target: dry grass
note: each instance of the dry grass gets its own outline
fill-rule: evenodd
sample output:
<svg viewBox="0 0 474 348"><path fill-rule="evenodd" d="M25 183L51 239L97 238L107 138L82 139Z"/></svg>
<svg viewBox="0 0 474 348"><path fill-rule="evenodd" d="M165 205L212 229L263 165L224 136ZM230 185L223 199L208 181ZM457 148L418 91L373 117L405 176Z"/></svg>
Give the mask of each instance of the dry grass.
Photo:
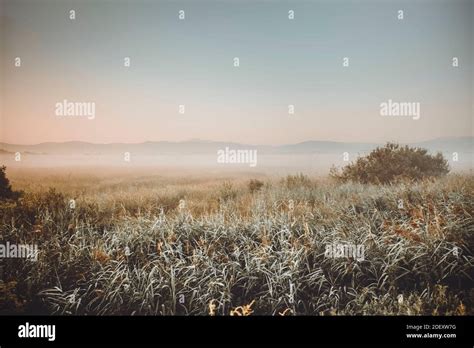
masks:
<svg viewBox="0 0 474 348"><path fill-rule="evenodd" d="M14 259L5 259L0 295L10 300L0 301L0 312L6 313L112 314L187 315L337 315L341 314L430 315L473 314L473 237L474 177L451 175L437 181L382 186L338 183L325 179L311 179L295 176L282 179L258 178L265 183L257 190L249 190L249 178L190 178L110 176L34 177L16 175L11 179L15 189L25 189L26 194L19 204L5 204L0 207L0 240L21 243L37 243L40 251L38 262ZM359 261L348 258L327 258L324 246L335 243L361 244L365 246L365 260ZM76 208L69 209L69 199L76 199Z"/></svg>

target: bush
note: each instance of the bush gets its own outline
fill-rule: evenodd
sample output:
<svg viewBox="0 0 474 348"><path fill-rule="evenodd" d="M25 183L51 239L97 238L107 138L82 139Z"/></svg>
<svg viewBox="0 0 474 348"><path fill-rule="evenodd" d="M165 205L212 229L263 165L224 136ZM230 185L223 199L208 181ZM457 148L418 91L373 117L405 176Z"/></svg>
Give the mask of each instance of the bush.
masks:
<svg viewBox="0 0 474 348"><path fill-rule="evenodd" d="M397 181L401 179L407 179L416 181L446 175L449 171L448 163L441 153L434 155L429 155L426 149L410 147L392 143L388 143L383 147L378 147L367 156L358 158L355 162L350 164L343 168L340 174L337 169L332 168L330 175L335 178L344 181L355 181L363 183L385 184Z"/></svg>
<svg viewBox="0 0 474 348"><path fill-rule="evenodd" d="M20 195L20 193L12 190L9 180L6 176L6 168L7 167L4 166L0 167L0 200L13 199L17 199Z"/></svg>
<svg viewBox="0 0 474 348"><path fill-rule="evenodd" d="M264 183L261 181L257 179L251 179L249 183L248 184L249 191L253 194L253 193L258 191L263 187Z"/></svg>
<svg viewBox="0 0 474 348"><path fill-rule="evenodd" d="M311 180L309 177L301 173L299 174L293 175L289 175L282 179L282 184L288 188L288 189L292 189L300 187L309 187L312 185Z"/></svg>

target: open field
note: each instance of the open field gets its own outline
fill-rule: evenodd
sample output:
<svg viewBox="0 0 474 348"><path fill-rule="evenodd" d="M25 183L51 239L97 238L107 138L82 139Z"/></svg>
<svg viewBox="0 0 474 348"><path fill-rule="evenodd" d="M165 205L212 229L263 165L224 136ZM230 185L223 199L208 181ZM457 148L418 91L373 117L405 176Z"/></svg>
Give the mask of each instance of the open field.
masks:
<svg viewBox="0 0 474 348"><path fill-rule="evenodd" d="M474 222L474 179L472 175L451 174L439 180L381 186L350 183L342 184L325 177L316 178L298 175L281 177L251 174L227 175L158 174L151 171L69 172L65 170L12 170L9 174L14 189L26 191L20 203L6 203L0 206L0 240L21 244L38 244L39 260L3 259L3 282L0 289L0 313L203 315L255 314L262 315L421 315L474 314ZM364 253L359 257L327 255L327 247L337 245L362 245ZM262 181L263 186L248 186L251 178Z"/></svg>

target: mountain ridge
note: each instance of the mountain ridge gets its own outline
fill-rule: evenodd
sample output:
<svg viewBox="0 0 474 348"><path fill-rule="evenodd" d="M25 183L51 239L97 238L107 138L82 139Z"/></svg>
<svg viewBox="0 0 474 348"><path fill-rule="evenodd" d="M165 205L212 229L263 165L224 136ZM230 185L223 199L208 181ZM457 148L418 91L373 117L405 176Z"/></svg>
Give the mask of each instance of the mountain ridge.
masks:
<svg viewBox="0 0 474 348"><path fill-rule="evenodd" d="M20 152L28 152L32 154L65 155L69 154L84 155L101 155L132 152L148 155L198 154L208 154L227 147L234 149L255 149L265 154L293 154L318 153L365 152L370 151L379 146L383 146L383 143L369 142L365 143L312 140L289 144L277 145L257 145L234 142L212 141L197 139L192 139L185 141L176 142L166 141L148 141L136 143L94 143L82 141L49 142L27 145L0 143L0 154ZM431 152L473 152L474 137L469 136L461 137L442 137L420 142L400 144L426 148Z"/></svg>

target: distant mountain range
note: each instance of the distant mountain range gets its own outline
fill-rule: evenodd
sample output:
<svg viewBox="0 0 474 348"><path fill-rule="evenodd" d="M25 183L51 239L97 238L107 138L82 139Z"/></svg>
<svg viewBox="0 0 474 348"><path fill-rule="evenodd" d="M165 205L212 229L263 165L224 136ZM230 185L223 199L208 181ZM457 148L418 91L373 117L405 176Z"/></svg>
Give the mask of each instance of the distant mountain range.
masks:
<svg viewBox="0 0 474 348"><path fill-rule="evenodd" d="M343 152L360 153L365 153L372 150L378 146L383 146L383 143L359 143L324 141L307 141L299 143L275 146L246 144L227 142L217 142L194 139L189 141L177 142L159 141L155 142L149 141L141 143L118 143L98 144L78 141L62 142L47 142L34 145L20 145L4 143L0 143L0 156L18 152L40 155L110 155L127 152L143 155L192 155L215 154L217 150L227 147L231 149L257 149L260 154L276 155L287 154L339 154ZM474 137L445 137L417 143L411 143L407 145L425 148L432 152L447 152L473 153Z"/></svg>

